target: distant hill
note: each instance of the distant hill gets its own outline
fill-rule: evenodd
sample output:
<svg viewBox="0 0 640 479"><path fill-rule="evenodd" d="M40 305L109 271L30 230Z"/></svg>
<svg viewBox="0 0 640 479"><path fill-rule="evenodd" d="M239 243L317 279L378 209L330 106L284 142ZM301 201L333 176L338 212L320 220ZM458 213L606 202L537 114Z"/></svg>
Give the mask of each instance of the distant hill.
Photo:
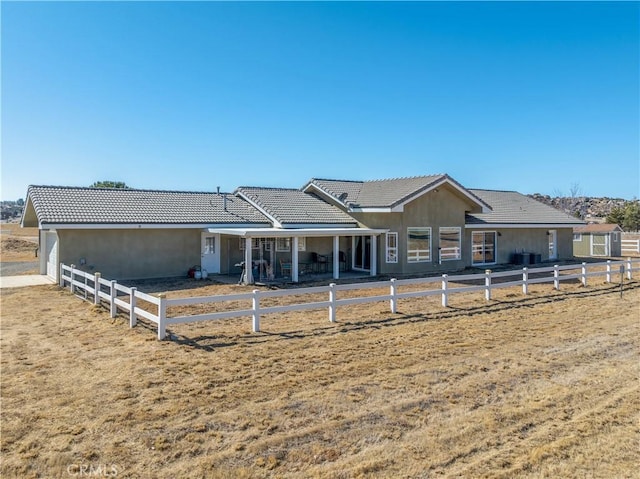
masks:
<svg viewBox="0 0 640 479"><path fill-rule="evenodd" d="M618 198L600 197L588 197L584 196L566 197L543 195L536 193L527 195L536 200L553 207L570 215L584 220L599 223L604 221L614 208L623 208L629 203L638 202L638 200L627 200Z"/></svg>

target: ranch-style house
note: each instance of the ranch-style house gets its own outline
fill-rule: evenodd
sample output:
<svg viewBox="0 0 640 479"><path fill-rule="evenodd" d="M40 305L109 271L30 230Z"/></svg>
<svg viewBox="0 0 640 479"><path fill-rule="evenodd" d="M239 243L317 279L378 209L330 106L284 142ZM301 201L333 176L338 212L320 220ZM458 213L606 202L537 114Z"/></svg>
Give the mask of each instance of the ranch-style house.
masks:
<svg viewBox="0 0 640 479"><path fill-rule="evenodd" d="M368 181L312 179L300 189L239 187L233 193L164 191L53 186L29 186L22 226L39 228L40 271L58 279L60 263L73 264L86 271L101 272L103 277L117 280L185 276L189 270L198 267L209 275L238 275L246 285L259 281L282 280L297 282L321 273L337 279L347 271L370 275L416 275L461 270L468 266L485 267L517 261L524 264L573 258L573 228L583 222L517 192L468 189L446 174Z"/></svg>

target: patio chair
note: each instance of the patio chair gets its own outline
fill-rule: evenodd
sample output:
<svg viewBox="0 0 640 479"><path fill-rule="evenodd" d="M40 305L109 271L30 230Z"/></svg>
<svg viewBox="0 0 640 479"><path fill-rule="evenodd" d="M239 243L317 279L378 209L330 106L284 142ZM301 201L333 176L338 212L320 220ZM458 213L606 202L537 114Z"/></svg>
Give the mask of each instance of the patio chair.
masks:
<svg viewBox="0 0 640 479"><path fill-rule="evenodd" d="M344 272L345 271L347 270L347 257L345 252L343 251L339 251L339 257L340 271Z"/></svg>
<svg viewBox="0 0 640 479"><path fill-rule="evenodd" d="M290 277L291 275L291 269L292 267L291 262L286 262L281 259L280 260L280 267L282 276Z"/></svg>
<svg viewBox="0 0 640 479"><path fill-rule="evenodd" d="M316 272L327 272L328 268L328 260L329 262L328 256L324 255L320 255L314 252L311 253L311 258L314 268Z"/></svg>

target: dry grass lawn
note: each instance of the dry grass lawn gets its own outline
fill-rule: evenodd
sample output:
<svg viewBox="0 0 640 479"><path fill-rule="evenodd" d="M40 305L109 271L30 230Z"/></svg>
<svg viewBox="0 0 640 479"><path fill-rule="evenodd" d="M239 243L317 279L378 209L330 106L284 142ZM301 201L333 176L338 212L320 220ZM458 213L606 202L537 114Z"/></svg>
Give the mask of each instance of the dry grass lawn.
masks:
<svg viewBox="0 0 640 479"><path fill-rule="evenodd" d="M489 477L494 478L638 478L640 406L638 374L640 283L628 282L622 299L618 288L596 280L586 287L563 283L561 292L547 284L534 287L526 298L517 288L494 291L494 299L486 304L481 293L453 296L450 308L442 308L437 297L400 302L400 314L390 315L387 303L340 308L337 323L329 324L327 310L264 316L261 333L250 333L251 318L170 327L174 341L156 341L155 330L142 324L132 330L123 316L112 320L106 311L53 286L1 290L2 478L76 478L82 472L131 478L365 478ZM244 286L208 286L207 295L212 289L244 291Z"/></svg>

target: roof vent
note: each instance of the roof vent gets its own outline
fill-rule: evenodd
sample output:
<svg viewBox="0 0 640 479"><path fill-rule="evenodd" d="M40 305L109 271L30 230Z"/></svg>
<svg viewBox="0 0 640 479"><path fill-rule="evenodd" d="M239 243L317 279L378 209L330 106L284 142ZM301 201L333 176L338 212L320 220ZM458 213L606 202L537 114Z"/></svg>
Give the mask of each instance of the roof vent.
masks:
<svg viewBox="0 0 640 479"><path fill-rule="evenodd" d="M339 201L344 202L347 197L348 197L348 193L346 192L344 192L340 194L338 198Z"/></svg>

